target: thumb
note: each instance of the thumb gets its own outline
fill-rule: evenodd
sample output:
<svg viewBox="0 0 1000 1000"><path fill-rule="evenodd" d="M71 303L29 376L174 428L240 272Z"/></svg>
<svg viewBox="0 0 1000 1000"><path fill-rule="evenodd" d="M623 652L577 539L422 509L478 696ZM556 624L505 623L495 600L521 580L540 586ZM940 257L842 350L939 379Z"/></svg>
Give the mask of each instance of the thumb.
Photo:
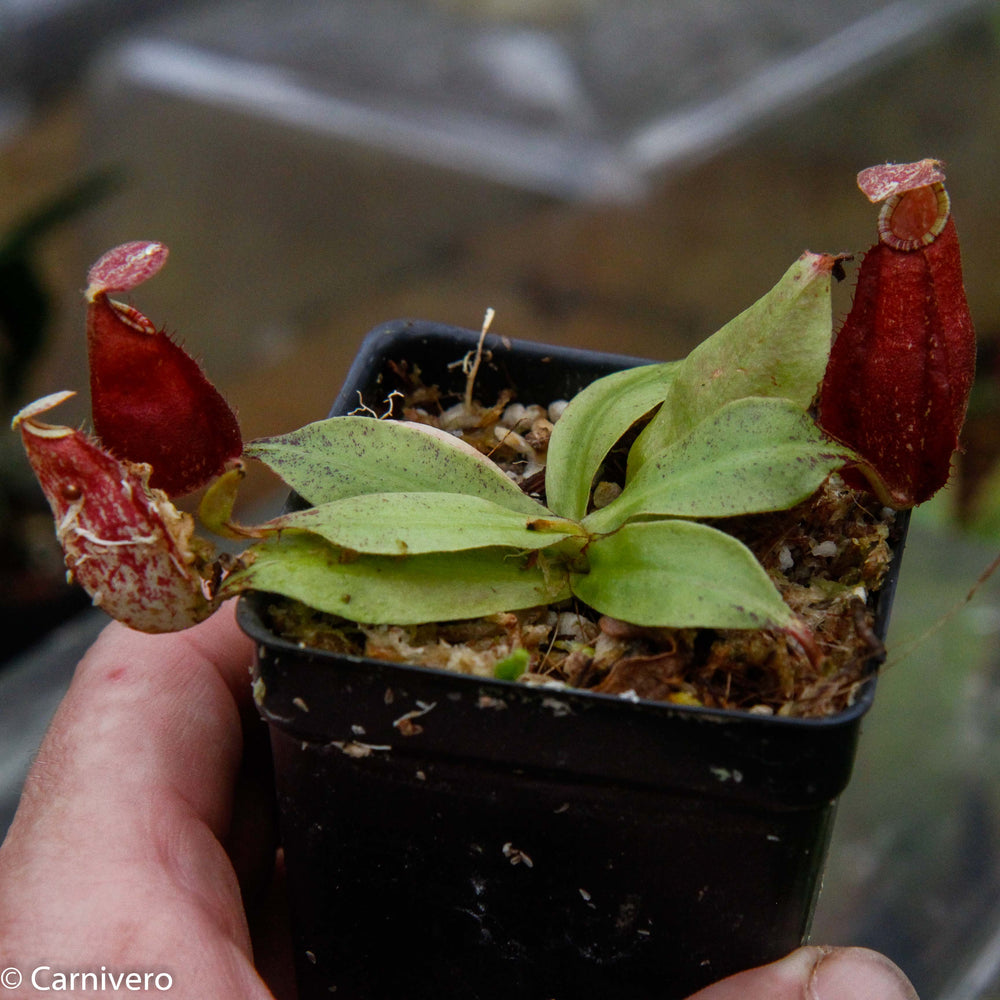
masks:
<svg viewBox="0 0 1000 1000"><path fill-rule="evenodd" d="M798 949L780 961L735 975L700 991L688 1000L918 1000L917 993L904 974L888 959L877 952L862 948L838 948L810 946Z"/></svg>

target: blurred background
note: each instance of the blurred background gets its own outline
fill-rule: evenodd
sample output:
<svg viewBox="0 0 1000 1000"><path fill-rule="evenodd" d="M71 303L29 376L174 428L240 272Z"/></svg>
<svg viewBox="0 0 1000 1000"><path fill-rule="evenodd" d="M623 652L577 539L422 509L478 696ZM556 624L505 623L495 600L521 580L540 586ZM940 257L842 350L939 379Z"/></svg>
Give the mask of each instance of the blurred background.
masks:
<svg viewBox="0 0 1000 1000"><path fill-rule="evenodd" d="M924 998L1000 997L1000 588L993 581L963 600L1000 543L1000 324L998 156L1000 149L1000 13L984 0L756 0L215 0L0 0L0 383L6 420L33 397L66 387L81 391L57 419L81 423L88 412L81 290L89 263L119 241L150 237L171 246L167 269L133 295L137 307L192 348L238 411L247 437L280 432L324 415L362 336L381 321L405 315L478 328L487 306L497 309L494 333L664 359L680 356L767 290L801 251L862 251L874 240L876 212L854 186L857 170L877 162L942 158L964 252L966 289L980 339L980 372L957 483L915 516L889 640L894 653L862 740L855 780L844 797L815 928L818 941L864 943L886 951L910 973ZM0 831L9 817L26 763L79 650L101 623L61 581L60 556L14 434L0 443L0 582L5 626L0 651ZM279 502L262 480L247 499L264 509ZM838 312L849 304L851 280L836 290Z"/></svg>

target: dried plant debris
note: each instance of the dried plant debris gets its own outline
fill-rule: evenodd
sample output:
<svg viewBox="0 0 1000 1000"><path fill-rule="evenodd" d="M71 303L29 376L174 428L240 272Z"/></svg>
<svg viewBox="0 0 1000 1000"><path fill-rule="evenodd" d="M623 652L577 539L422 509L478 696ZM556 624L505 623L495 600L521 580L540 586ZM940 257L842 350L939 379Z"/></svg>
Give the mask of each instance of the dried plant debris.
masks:
<svg viewBox="0 0 1000 1000"><path fill-rule="evenodd" d="M880 508L870 495L849 488L834 474L812 498L791 510L715 520L711 524L739 538L754 552L791 608L809 628L800 640L778 631L642 628L597 614L577 601L468 620L409 626L363 625L318 612L293 600L276 600L269 608L270 624L279 635L308 647L530 684L565 686L635 699L799 717L818 717L848 708L883 649L873 630L872 595L880 588L888 572L893 511ZM450 406L435 388L422 387L410 372L403 416L452 430L490 456L527 491L537 496L542 487L547 436L565 405L560 401L546 407L521 405L505 395L490 407L462 402ZM596 503L616 490L616 458L611 454L595 490Z"/></svg>

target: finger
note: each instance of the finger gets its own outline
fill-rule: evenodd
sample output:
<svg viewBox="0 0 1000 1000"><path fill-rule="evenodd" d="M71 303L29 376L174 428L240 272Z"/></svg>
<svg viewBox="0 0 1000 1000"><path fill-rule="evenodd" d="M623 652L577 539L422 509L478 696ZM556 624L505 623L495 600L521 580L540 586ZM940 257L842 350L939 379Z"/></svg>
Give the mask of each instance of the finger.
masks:
<svg viewBox="0 0 1000 1000"><path fill-rule="evenodd" d="M29 804L39 788L47 800L63 795L77 806L92 795L105 802L129 803L136 788L168 790L185 801L218 835L227 825L231 799L230 789L243 751L238 696L246 684L253 646L236 626L232 607L225 607L206 622L185 632L148 636L114 623L107 627L78 666L66 697L58 710L27 782L26 794Z"/></svg>
<svg viewBox="0 0 1000 1000"><path fill-rule="evenodd" d="M224 969L221 980L190 982L191 995L267 995L249 964L250 944L236 876L221 841L229 831L243 742L237 691L246 686L252 646L236 627L230 607L195 628L180 634L149 636L113 624L105 630L79 666L32 767L15 821L0 851L0 938L6 955L18 950L28 961L165 962L180 976L193 969Z"/></svg>
<svg viewBox="0 0 1000 1000"><path fill-rule="evenodd" d="M903 973L888 959L879 953L863 948L835 948L811 946L798 949L780 961L735 975L698 992L689 1000L814 1000L918 1000L915 990Z"/></svg>

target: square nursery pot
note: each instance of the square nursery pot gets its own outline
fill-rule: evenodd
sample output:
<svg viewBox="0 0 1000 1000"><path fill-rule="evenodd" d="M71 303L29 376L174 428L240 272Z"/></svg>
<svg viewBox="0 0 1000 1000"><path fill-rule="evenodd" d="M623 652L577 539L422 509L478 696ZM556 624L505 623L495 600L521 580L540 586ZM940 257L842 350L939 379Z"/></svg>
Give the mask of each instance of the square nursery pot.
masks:
<svg viewBox="0 0 1000 1000"><path fill-rule="evenodd" d="M816 900L837 799L850 777L861 720L874 699L874 670L854 705L836 716L806 720L623 699L589 692L542 688L300 648L271 634L266 624L267 595L253 594L240 600L240 625L256 640L255 689L260 712L270 727L301 998L486 999L679 998L726 975L782 956L804 941ZM370 333L332 410L339 415L357 407L359 388L367 401L386 399L392 387L391 360L418 365L425 382L462 388L463 375L448 365L474 349L479 333L424 323L398 321ZM570 397L598 376L638 363L637 359L488 337L492 360L481 367L477 383L483 399L511 384L525 403ZM877 631L884 636L898 568L901 537L890 578L878 597Z"/></svg>

